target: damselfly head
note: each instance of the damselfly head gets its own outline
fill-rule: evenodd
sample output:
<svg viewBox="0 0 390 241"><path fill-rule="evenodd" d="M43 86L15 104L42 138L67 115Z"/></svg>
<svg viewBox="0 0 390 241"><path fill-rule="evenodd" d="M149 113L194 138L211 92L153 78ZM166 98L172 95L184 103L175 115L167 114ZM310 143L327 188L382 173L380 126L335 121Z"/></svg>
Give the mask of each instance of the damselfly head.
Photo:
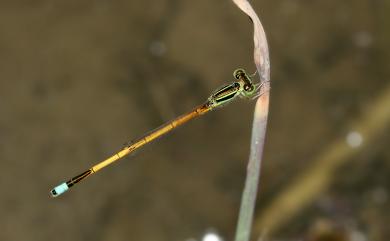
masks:
<svg viewBox="0 0 390 241"><path fill-rule="evenodd" d="M241 87L241 89L240 93L241 97L251 98L254 96L256 96L256 94L259 90L259 84L254 84L252 80L250 75L248 75L244 69L240 68L233 72L233 76L237 79Z"/></svg>

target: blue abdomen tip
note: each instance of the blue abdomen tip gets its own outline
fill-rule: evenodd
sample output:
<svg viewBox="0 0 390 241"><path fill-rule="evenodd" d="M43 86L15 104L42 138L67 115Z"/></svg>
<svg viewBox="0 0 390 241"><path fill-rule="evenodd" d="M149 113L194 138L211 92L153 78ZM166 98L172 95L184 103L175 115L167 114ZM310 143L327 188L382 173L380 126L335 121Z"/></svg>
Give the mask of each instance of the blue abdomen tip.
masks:
<svg viewBox="0 0 390 241"><path fill-rule="evenodd" d="M67 184L65 183L63 183L59 185L58 186L51 190L51 192L50 192L52 197L56 197L62 194L68 190L69 188Z"/></svg>

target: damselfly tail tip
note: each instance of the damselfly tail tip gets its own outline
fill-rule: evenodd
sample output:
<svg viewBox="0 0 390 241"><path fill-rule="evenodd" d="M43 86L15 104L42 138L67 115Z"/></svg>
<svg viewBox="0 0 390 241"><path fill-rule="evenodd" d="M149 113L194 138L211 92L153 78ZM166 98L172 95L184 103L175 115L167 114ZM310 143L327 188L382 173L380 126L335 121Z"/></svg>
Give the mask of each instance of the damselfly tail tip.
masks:
<svg viewBox="0 0 390 241"><path fill-rule="evenodd" d="M59 185L50 191L51 197L56 197L62 194L68 190L69 188L67 184L65 183L63 183Z"/></svg>

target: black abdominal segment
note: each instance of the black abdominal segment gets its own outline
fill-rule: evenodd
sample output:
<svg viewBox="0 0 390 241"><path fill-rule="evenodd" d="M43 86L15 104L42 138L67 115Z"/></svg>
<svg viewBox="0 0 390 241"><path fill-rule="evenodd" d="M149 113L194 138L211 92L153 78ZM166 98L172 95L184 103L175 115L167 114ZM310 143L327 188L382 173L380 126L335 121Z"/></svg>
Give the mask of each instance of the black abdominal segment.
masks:
<svg viewBox="0 0 390 241"><path fill-rule="evenodd" d="M91 174L92 174L92 170L90 169L72 178L68 181L65 183L69 186L67 187L72 187L73 185L77 183Z"/></svg>

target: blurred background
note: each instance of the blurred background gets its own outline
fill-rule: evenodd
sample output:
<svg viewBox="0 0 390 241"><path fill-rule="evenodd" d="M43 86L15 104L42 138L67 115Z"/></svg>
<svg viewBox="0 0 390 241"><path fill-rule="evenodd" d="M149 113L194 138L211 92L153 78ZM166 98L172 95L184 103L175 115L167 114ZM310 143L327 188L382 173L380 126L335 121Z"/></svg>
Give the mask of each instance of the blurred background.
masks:
<svg viewBox="0 0 390 241"><path fill-rule="evenodd" d="M247 17L229 0L95 1L39 1L21 0L0 2L0 240L63 240L212 241L233 239L245 176L254 106L255 102L239 101L195 120L90 178L61 197L53 199L48 196L50 189L122 148L123 144L204 102L213 90L233 80L232 71L238 67L254 72L253 56L252 25ZM254 223L253 240L386 241L390 236L390 204L389 199L390 175L390 70L389 66L390 44L390 2L385 0L325 1L284 0L279 1L262 0L251 3L261 19L267 34L271 56L271 101L269 123L260 187Z"/></svg>

